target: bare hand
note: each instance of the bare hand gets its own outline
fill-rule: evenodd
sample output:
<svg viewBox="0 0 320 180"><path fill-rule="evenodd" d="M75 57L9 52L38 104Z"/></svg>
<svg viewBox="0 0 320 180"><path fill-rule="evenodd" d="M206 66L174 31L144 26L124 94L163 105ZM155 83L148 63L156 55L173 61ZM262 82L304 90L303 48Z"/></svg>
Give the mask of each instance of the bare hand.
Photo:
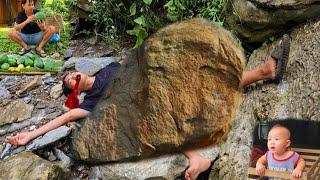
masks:
<svg viewBox="0 0 320 180"><path fill-rule="evenodd" d="M257 172L259 176L264 176L265 172L265 168L266 169L264 165L260 163L257 163L256 166L256 172Z"/></svg>
<svg viewBox="0 0 320 180"><path fill-rule="evenodd" d="M293 177L296 178L300 178L302 174L302 170L301 170L297 168L295 168L292 174Z"/></svg>
<svg viewBox="0 0 320 180"><path fill-rule="evenodd" d="M20 133L16 134L18 135L7 137L7 139L10 144L17 145L24 145L28 143L32 138L29 132L24 132Z"/></svg>
<svg viewBox="0 0 320 180"><path fill-rule="evenodd" d="M45 21L43 20L40 20L36 21L36 22L40 29L45 30L46 28Z"/></svg>
<svg viewBox="0 0 320 180"><path fill-rule="evenodd" d="M34 21L35 19L33 15L30 16L29 15L26 21L29 23Z"/></svg>

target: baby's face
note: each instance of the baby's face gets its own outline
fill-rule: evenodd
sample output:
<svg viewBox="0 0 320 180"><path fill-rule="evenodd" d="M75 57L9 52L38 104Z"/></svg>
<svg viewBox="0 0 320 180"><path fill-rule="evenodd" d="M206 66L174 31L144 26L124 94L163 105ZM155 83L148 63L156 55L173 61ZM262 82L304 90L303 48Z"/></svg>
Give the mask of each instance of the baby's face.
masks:
<svg viewBox="0 0 320 180"><path fill-rule="evenodd" d="M280 127L276 127L278 128L274 128L269 132L268 137L268 149L274 154L280 155L284 153L290 145L290 135L287 129Z"/></svg>

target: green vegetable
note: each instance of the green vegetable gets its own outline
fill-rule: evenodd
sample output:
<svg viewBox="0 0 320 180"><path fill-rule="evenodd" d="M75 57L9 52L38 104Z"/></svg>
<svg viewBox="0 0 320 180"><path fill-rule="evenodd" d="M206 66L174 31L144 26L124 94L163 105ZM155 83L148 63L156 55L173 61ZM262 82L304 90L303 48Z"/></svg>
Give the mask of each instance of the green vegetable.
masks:
<svg viewBox="0 0 320 180"><path fill-rule="evenodd" d="M44 64L41 58L36 58L34 61L34 67L42 69L44 68Z"/></svg>
<svg viewBox="0 0 320 180"><path fill-rule="evenodd" d="M4 63L7 63L8 61L8 56L4 54L0 54L0 65Z"/></svg>
<svg viewBox="0 0 320 180"><path fill-rule="evenodd" d="M24 64L25 60L29 58L28 57L24 56L22 57L17 60L17 62L18 66L20 64Z"/></svg>
<svg viewBox="0 0 320 180"><path fill-rule="evenodd" d="M49 58L44 58L46 59L43 59L44 66L44 70L47 71L54 71L55 65L55 63L53 59Z"/></svg>
<svg viewBox="0 0 320 180"><path fill-rule="evenodd" d="M41 12L37 12L34 16L35 20L41 20L46 19L47 16L45 12L39 11Z"/></svg>
<svg viewBox="0 0 320 180"><path fill-rule="evenodd" d="M34 54L28 53L25 55L23 56L26 57L27 57L33 60L35 60L36 56L37 57L39 56Z"/></svg>
<svg viewBox="0 0 320 180"><path fill-rule="evenodd" d="M33 66L34 63L32 59L28 58L24 60L26 61L24 62L25 66Z"/></svg>
<svg viewBox="0 0 320 180"><path fill-rule="evenodd" d="M17 60L14 58L9 58L8 60L8 64L12 67L18 66L17 65Z"/></svg>
<svg viewBox="0 0 320 180"><path fill-rule="evenodd" d="M1 65L1 69L4 70L8 70L10 66L8 63L5 63Z"/></svg>

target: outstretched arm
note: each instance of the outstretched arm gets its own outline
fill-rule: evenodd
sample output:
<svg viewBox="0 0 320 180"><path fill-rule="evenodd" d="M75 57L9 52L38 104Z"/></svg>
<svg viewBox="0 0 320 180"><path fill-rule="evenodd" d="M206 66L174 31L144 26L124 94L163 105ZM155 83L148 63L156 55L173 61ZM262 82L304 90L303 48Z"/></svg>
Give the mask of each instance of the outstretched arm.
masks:
<svg viewBox="0 0 320 180"><path fill-rule="evenodd" d="M35 130L30 132L23 133L19 133L15 136L12 136L7 138L9 142L10 143L14 145L24 145L28 143L31 140L37 137L46 133L47 132L57 128L69 122L70 121L77 120L85 117L89 115L90 112L79 108L75 108L77 109L73 109L62 115L49 122L38 129Z"/></svg>

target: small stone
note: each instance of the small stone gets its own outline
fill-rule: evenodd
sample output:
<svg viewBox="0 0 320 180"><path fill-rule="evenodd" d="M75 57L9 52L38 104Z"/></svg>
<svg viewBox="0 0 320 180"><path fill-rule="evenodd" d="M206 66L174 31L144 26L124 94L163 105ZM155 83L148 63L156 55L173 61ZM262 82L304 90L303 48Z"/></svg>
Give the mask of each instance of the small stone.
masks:
<svg viewBox="0 0 320 180"><path fill-rule="evenodd" d="M45 116L45 119L50 120L52 120L56 118L62 114L62 112L58 111L59 112L54 112L49 114Z"/></svg>
<svg viewBox="0 0 320 180"><path fill-rule="evenodd" d="M60 56L61 55L57 52L55 53L52 55L51 54L51 58L56 59L58 59Z"/></svg>
<svg viewBox="0 0 320 180"><path fill-rule="evenodd" d="M29 131L32 131L36 129L36 127L37 126L33 125L29 128Z"/></svg>
<svg viewBox="0 0 320 180"><path fill-rule="evenodd" d="M1 154L0 157L0 159L2 159L6 156L10 154L10 150L12 145L8 143L6 143L4 149Z"/></svg>
<svg viewBox="0 0 320 180"><path fill-rule="evenodd" d="M20 153L25 150L25 146L21 146L17 148L13 150L12 149L12 154L16 154Z"/></svg>
<svg viewBox="0 0 320 180"><path fill-rule="evenodd" d="M3 146L4 145L0 144L0 152L4 151L3 150Z"/></svg>
<svg viewBox="0 0 320 180"><path fill-rule="evenodd" d="M35 107L37 109L42 109L46 108L46 104L44 102L40 101L40 103L39 101Z"/></svg>
<svg viewBox="0 0 320 180"><path fill-rule="evenodd" d="M57 158L51 150L48 157L49 162L50 161L55 161Z"/></svg>
<svg viewBox="0 0 320 180"><path fill-rule="evenodd" d="M31 97L29 96L27 96L23 98L23 101L27 104L29 104L31 101Z"/></svg>
<svg viewBox="0 0 320 180"><path fill-rule="evenodd" d="M98 40L97 36L94 36L86 40L86 44L87 43L91 45L93 45L97 44Z"/></svg>
<svg viewBox="0 0 320 180"><path fill-rule="evenodd" d="M73 55L73 50L69 48L65 51L64 58L64 60L66 60L72 57Z"/></svg>
<svg viewBox="0 0 320 180"><path fill-rule="evenodd" d="M0 86L0 102L5 99L10 97L10 92L4 87Z"/></svg>
<svg viewBox="0 0 320 180"><path fill-rule="evenodd" d="M74 163L72 159L66 155L65 154L64 152L56 148L54 148L54 153L57 157L57 158L63 162L63 163L67 165L67 167L71 167Z"/></svg>
<svg viewBox="0 0 320 180"><path fill-rule="evenodd" d="M51 78L51 74L49 73L47 74L43 76L42 75L42 80L44 84L53 84L58 82L52 77Z"/></svg>
<svg viewBox="0 0 320 180"><path fill-rule="evenodd" d="M27 150L29 150L33 151L44 147L54 142L58 141L58 140L67 136L68 136L72 129L66 126L62 126L60 127L55 129L48 132L44 135L39 137L32 141L32 143L27 146Z"/></svg>
<svg viewBox="0 0 320 180"><path fill-rule="evenodd" d="M52 99L57 99L61 96L63 92L62 88L62 84L58 84L54 86L53 86L50 91L50 97L54 98Z"/></svg>

